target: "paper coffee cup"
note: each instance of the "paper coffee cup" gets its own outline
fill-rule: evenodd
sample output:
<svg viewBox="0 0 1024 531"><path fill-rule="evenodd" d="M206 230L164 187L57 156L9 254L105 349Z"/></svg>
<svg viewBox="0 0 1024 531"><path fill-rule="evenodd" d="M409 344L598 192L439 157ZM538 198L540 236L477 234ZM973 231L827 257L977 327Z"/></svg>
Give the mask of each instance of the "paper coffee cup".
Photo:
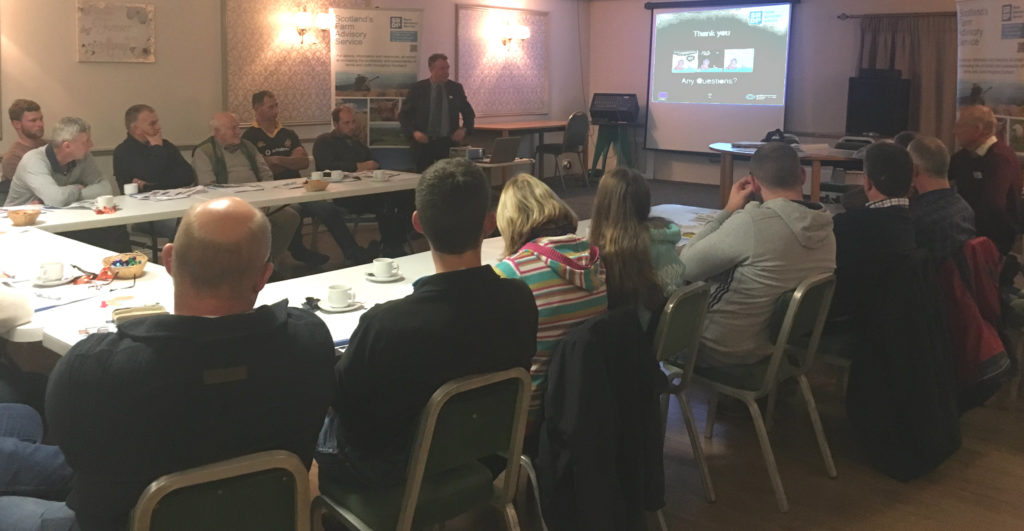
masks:
<svg viewBox="0 0 1024 531"><path fill-rule="evenodd" d="M114 207L115 205L114 197L111 195L103 195L96 198L96 206L100 208L107 208Z"/></svg>
<svg viewBox="0 0 1024 531"><path fill-rule="evenodd" d="M40 265L38 276L38 280L43 281L55 281L63 278L63 272L64 264L61 262L48 262Z"/></svg>
<svg viewBox="0 0 1024 531"><path fill-rule="evenodd" d="M139 185L135 183L125 183L123 190L125 195L130 195L139 193Z"/></svg>
<svg viewBox="0 0 1024 531"><path fill-rule="evenodd" d="M384 170L379 169L373 171L373 179L377 181L386 181L390 177L389 173Z"/></svg>
<svg viewBox="0 0 1024 531"><path fill-rule="evenodd" d="M324 179L324 172L322 171L313 171L310 176L310 180L320 180Z"/></svg>

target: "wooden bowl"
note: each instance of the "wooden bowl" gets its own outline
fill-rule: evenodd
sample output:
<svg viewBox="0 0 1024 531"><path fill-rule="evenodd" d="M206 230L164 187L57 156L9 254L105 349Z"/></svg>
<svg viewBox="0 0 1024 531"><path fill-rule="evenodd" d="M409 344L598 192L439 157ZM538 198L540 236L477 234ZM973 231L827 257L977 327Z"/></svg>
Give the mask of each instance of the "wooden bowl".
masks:
<svg viewBox="0 0 1024 531"><path fill-rule="evenodd" d="M14 226L29 226L34 224L41 213L41 209L26 209L8 210L8 217Z"/></svg>
<svg viewBox="0 0 1024 531"><path fill-rule="evenodd" d="M329 183L327 180L308 180L303 184L304 190L311 192L322 191L326 189Z"/></svg>
<svg viewBox="0 0 1024 531"><path fill-rule="evenodd" d="M136 252L124 253L104 258L102 262L104 267L108 267L116 279L130 279L142 276L143 272L148 260L144 254ZM135 258L137 264L128 266L119 266L111 265L116 261L127 261L131 258Z"/></svg>

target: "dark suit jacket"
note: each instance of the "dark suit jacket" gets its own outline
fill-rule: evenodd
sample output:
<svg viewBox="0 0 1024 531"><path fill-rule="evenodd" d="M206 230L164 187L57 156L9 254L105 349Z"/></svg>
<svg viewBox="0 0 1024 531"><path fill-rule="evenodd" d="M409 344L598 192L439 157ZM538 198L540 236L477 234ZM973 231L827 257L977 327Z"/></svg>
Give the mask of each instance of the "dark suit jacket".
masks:
<svg viewBox="0 0 1024 531"><path fill-rule="evenodd" d="M411 139L415 130L426 133L429 125L431 98L431 83L429 78L417 82L413 85L403 104L399 117L404 134ZM445 132L445 136L450 136L459 127L459 115L462 115L462 127L466 129L466 135L471 134L474 126L475 112L468 101L462 85L449 79L444 85L448 100L450 130Z"/></svg>

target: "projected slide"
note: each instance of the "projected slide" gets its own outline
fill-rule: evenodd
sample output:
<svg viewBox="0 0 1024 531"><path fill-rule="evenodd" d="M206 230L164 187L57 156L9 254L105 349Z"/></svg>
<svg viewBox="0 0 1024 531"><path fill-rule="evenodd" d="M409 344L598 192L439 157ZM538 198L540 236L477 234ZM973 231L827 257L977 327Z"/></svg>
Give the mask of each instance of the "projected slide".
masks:
<svg viewBox="0 0 1024 531"><path fill-rule="evenodd" d="M651 73L651 102L750 105L784 105L790 17L790 4L751 7L719 8L655 13Z"/></svg>

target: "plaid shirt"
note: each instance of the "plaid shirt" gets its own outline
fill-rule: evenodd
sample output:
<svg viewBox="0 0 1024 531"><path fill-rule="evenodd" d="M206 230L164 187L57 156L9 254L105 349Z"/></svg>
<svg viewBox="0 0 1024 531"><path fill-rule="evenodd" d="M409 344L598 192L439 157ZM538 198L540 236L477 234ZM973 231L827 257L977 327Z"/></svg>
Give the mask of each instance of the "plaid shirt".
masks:
<svg viewBox="0 0 1024 531"><path fill-rule="evenodd" d="M899 197L893 197L866 203L866 208L883 208L893 206L909 207L909 201L907 198Z"/></svg>
<svg viewBox="0 0 1024 531"><path fill-rule="evenodd" d="M952 189L938 189L917 196L911 204L910 209L914 224L916 241L918 247L927 249L936 262L940 262L955 251L961 248L966 241L975 237L975 219L974 212L965 200Z"/></svg>

